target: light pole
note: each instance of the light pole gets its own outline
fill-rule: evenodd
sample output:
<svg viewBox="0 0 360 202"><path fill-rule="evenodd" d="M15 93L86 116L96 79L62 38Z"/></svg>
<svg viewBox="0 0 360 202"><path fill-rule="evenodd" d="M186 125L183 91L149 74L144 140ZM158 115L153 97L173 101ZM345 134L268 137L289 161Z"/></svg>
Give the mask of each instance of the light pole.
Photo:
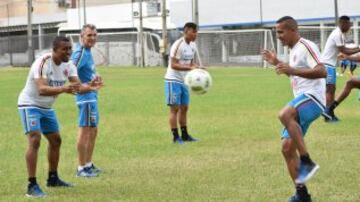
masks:
<svg viewBox="0 0 360 202"><path fill-rule="evenodd" d="M32 39L32 6L32 0L27 0L27 17L28 22L27 26L28 44L28 62L29 66L30 66L34 58L33 46Z"/></svg>
<svg viewBox="0 0 360 202"><path fill-rule="evenodd" d="M262 0L260 0L260 23L262 27L263 25L263 4Z"/></svg>
<svg viewBox="0 0 360 202"><path fill-rule="evenodd" d="M338 25L338 1L336 0L334 0L334 4L335 14L335 25Z"/></svg>
<svg viewBox="0 0 360 202"><path fill-rule="evenodd" d="M199 28L199 17L198 0L192 0L192 9L193 15L192 13L193 17L192 15L193 19L193 22L198 25Z"/></svg>
<svg viewBox="0 0 360 202"><path fill-rule="evenodd" d="M139 27L139 31L140 53L140 67L145 67L145 63L144 54L145 56L144 47L144 43L143 26L143 18L142 5L142 1L144 0L139 0L139 22L140 20Z"/></svg>
<svg viewBox="0 0 360 202"><path fill-rule="evenodd" d="M166 4L166 0L162 0L162 6L161 4L162 12L162 38L163 45L162 43L163 49L163 63L166 68L167 58L167 46L168 42L167 25L167 21Z"/></svg>
<svg viewBox="0 0 360 202"><path fill-rule="evenodd" d="M9 63L11 67L13 65L12 54L11 42L10 35L10 18L9 7L9 3L6 4L7 16L7 27L8 43L8 47L9 59Z"/></svg>
<svg viewBox="0 0 360 202"><path fill-rule="evenodd" d="M83 9L84 21L84 25L87 24L86 13L86 0L83 0Z"/></svg>

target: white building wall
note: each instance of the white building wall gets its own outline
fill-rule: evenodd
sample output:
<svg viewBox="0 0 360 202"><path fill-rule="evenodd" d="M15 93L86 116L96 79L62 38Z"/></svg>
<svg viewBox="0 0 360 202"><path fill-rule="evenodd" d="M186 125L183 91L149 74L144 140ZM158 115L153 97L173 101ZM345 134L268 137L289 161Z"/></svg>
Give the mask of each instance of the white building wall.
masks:
<svg viewBox="0 0 360 202"><path fill-rule="evenodd" d="M260 0L198 0L199 4L199 19L200 25L204 27L208 26L229 25L249 24L260 23L261 19L260 14ZM321 19L328 20L333 20L334 14L334 0L262 0L263 12L263 22L268 23L272 23L282 16L289 15L301 21L306 21L313 20L317 21ZM175 23L178 27L182 27L185 22L192 20L192 0L170 0L170 16L173 23ZM357 16L360 19L360 0L338 0L339 17L341 15Z"/></svg>

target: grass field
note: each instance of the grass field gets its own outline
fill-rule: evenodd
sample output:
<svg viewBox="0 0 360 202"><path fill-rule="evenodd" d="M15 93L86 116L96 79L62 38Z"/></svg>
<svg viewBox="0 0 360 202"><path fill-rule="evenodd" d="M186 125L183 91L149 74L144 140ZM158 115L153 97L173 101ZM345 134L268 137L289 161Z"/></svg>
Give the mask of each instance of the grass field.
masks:
<svg viewBox="0 0 360 202"><path fill-rule="evenodd" d="M202 141L181 146L172 144L167 122L167 108L164 104L163 89L164 68L139 69L135 68L99 68L106 84L100 93L100 108L101 120L94 160L105 172L99 177L91 179L80 179L75 177L76 159L77 110L73 97L69 95L61 95L55 105L60 124L63 141L59 169L60 177L77 185L70 189L50 189L44 186L47 176L47 166L46 153L47 141L43 139L38 162L38 182L49 195L44 201L240 201L249 202L286 201L289 196L293 194L293 188L280 152L280 134L281 126L277 118L278 112L292 97L288 78L276 75L272 69L230 68L214 68L209 70L215 83L209 93L203 96L192 96L191 109L189 115L189 129L192 135L201 139ZM315 201L333 202L352 201L360 201L360 180L359 176L360 162L360 136L359 132L360 106L356 98L358 92L354 91L349 98L336 110L342 121L337 124L326 124L320 119L313 124L306 138L308 148L313 158L321 167L320 172L307 184ZM0 69L0 201L28 201L24 196L27 178L24 157L27 141L23 133L16 106L18 94L25 84L28 69L6 69ZM342 87L347 77L340 77L338 89Z"/></svg>

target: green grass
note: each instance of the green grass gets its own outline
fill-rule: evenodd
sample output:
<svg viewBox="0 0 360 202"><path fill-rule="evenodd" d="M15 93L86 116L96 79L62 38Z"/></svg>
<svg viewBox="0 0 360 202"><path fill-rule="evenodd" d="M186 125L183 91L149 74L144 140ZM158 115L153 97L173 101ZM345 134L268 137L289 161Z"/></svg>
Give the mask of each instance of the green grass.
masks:
<svg viewBox="0 0 360 202"><path fill-rule="evenodd" d="M164 69L160 68L139 69L135 68L100 68L99 70L107 85L100 92L100 106L101 120L94 159L97 165L106 171L100 177L93 179L79 179L74 176L77 163L76 159L77 111L73 97L61 94L55 105L61 128L61 133L63 140L59 172L62 178L75 184L73 189L51 189L44 187L47 175L46 142L43 138L38 161L38 181L45 191L49 193L45 201L246 201L263 202L274 201L285 201L294 191L280 152L280 131L282 127L277 119L278 112L292 97L288 78L276 75L272 69L232 68L217 68L209 69L215 83L208 94L201 96L192 96L191 107L189 114L189 131L196 137L200 138L201 142L180 146L172 144L167 119L168 110L164 103L163 90L163 81ZM360 201L360 180L359 176L360 162L360 136L359 132L360 108L355 90L346 101L336 110L342 121L337 124L325 124L320 118L312 125L306 139L308 148L314 160L320 164L321 170L308 184L314 200L327 202ZM0 69L0 201L28 201L24 196L27 178L24 157L27 141L23 133L16 105L18 95L25 83L28 69ZM338 89L342 87L347 77L340 77Z"/></svg>

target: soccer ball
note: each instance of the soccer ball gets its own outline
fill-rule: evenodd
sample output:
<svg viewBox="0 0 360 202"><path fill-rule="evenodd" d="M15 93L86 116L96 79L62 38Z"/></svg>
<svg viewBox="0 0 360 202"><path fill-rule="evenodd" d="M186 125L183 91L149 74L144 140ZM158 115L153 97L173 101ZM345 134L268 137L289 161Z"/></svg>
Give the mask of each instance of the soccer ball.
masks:
<svg viewBox="0 0 360 202"><path fill-rule="evenodd" d="M198 94L204 94L208 91L212 84L212 79L209 73L206 71L202 69L194 69L187 73L187 74L185 77L185 84L190 88L193 93Z"/></svg>

